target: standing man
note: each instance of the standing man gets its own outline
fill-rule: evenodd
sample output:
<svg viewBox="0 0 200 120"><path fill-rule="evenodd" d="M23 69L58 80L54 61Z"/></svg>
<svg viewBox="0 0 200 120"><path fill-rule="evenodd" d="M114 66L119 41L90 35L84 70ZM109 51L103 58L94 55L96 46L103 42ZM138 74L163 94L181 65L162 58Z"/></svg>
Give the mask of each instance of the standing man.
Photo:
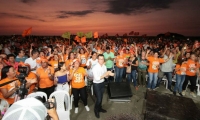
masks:
<svg viewBox="0 0 200 120"><path fill-rule="evenodd" d="M114 60L115 57L113 52L110 52L110 47L106 47L106 52L103 54L105 59L105 66L106 64L107 71L112 71L113 70ZM110 82L114 80L114 78L110 76L110 78L109 76L107 80L109 80L106 82Z"/></svg>
<svg viewBox="0 0 200 120"><path fill-rule="evenodd" d="M31 57L25 60L25 63L29 64L31 68L31 72L36 73L37 66L36 59L36 57L37 59L39 55L39 51L35 49L31 51Z"/></svg>
<svg viewBox="0 0 200 120"><path fill-rule="evenodd" d="M104 79L105 77L114 76L114 73L110 72L112 71L107 71L107 69L105 65L104 64L104 58L103 54L99 54L98 57L98 63L92 68L93 76L94 76L93 83L94 93L96 97L95 105L94 109L95 115L98 119L99 117L100 119L99 112L103 112L103 113L107 112L106 110L102 109L102 102L105 85L104 84Z"/></svg>

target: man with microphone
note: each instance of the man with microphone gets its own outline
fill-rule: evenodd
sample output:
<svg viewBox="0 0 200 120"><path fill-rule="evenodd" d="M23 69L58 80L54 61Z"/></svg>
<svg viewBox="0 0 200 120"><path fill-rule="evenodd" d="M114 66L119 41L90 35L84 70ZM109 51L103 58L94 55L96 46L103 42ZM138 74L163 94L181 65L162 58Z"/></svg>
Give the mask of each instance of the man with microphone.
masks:
<svg viewBox="0 0 200 120"><path fill-rule="evenodd" d="M100 119L99 112L104 112L102 113L108 112L102 108L102 103L103 95L105 87L104 80L106 79L104 79L105 77L114 76L114 73L110 72L112 71L107 71L107 69L104 63L104 58L103 54L99 54L98 57L98 63L93 67L92 72L94 77L93 79L93 83L94 93L96 97L95 105L94 109L95 115L98 119L99 117Z"/></svg>

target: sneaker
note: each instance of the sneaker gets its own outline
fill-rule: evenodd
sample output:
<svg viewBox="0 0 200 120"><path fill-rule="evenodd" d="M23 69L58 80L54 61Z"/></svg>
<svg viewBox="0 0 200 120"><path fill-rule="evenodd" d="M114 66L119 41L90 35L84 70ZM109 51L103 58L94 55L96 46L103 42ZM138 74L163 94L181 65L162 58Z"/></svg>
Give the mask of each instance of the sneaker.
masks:
<svg viewBox="0 0 200 120"><path fill-rule="evenodd" d="M78 111L78 107L75 108L75 112L77 115Z"/></svg>
<svg viewBox="0 0 200 120"><path fill-rule="evenodd" d="M183 97L184 96L185 96L186 93L184 89L182 92Z"/></svg>
<svg viewBox="0 0 200 120"><path fill-rule="evenodd" d="M154 90L158 89L160 87L155 87Z"/></svg>
<svg viewBox="0 0 200 120"><path fill-rule="evenodd" d="M176 97L176 92L174 91L173 92L173 93Z"/></svg>
<svg viewBox="0 0 200 120"><path fill-rule="evenodd" d="M158 86L157 85L155 89L158 89L160 87Z"/></svg>
<svg viewBox="0 0 200 120"><path fill-rule="evenodd" d="M191 92L190 95L193 95L191 96L196 97L195 93L193 92Z"/></svg>
<svg viewBox="0 0 200 120"><path fill-rule="evenodd" d="M86 111L90 111L90 107L89 109L88 105L85 106Z"/></svg>
<svg viewBox="0 0 200 120"><path fill-rule="evenodd" d="M151 91L151 89L149 88L146 89L149 91Z"/></svg>
<svg viewBox="0 0 200 120"><path fill-rule="evenodd" d="M180 96L183 96L182 93L179 93Z"/></svg>

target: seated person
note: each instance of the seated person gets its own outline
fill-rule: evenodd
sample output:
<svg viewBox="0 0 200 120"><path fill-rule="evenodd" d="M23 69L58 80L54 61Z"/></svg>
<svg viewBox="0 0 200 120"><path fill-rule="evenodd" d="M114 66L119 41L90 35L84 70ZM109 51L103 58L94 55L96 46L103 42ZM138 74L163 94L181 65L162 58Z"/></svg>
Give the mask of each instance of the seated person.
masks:
<svg viewBox="0 0 200 120"><path fill-rule="evenodd" d="M7 100L7 101L10 105L14 103L15 95L17 94L15 94L20 85L20 83L17 79L16 81L14 81L10 83L0 87L0 98L3 99ZM1 72L2 76L0 77L2 78L0 82L0 84L2 84L16 79L16 72L13 66L7 66L3 67L3 68Z"/></svg>

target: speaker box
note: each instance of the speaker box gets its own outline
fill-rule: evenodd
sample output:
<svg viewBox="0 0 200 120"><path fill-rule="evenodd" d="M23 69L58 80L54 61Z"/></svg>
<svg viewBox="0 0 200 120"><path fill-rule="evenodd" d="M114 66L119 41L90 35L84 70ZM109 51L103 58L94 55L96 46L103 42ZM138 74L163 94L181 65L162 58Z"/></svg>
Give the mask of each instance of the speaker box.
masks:
<svg viewBox="0 0 200 120"><path fill-rule="evenodd" d="M147 89L146 96L146 103L144 108L145 116L144 115L145 120L200 120L200 112L193 100L189 98L179 96L175 96L172 94L165 94L154 91L148 91Z"/></svg>
<svg viewBox="0 0 200 120"><path fill-rule="evenodd" d="M130 83L124 82L110 82L112 83L108 83L108 94L110 99L123 98L132 97L132 93L130 85Z"/></svg>

